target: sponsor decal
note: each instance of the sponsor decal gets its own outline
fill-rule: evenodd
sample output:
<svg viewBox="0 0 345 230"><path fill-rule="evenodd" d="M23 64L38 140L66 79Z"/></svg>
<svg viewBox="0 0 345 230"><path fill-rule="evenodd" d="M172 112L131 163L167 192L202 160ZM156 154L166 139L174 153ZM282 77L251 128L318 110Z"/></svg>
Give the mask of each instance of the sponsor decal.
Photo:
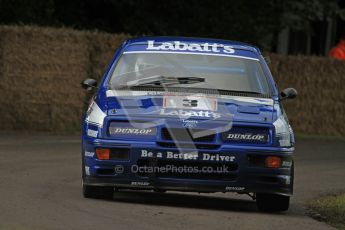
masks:
<svg viewBox="0 0 345 230"><path fill-rule="evenodd" d="M245 187L234 187L229 186L225 187L225 190L228 191L241 191L245 190Z"/></svg>
<svg viewBox="0 0 345 230"><path fill-rule="evenodd" d="M167 153L166 151L166 159L175 159L192 160L196 160L198 158L198 154L197 152L183 153L176 153L168 151Z"/></svg>
<svg viewBox="0 0 345 230"><path fill-rule="evenodd" d="M203 44L197 43L186 43L178 41L167 42L159 43L161 44L156 44L154 40L148 40L148 44L146 50L159 51L184 51L209 52L216 53L233 54L235 53L235 49L231 46L217 43L201 43Z"/></svg>
<svg viewBox="0 0 345 230"><path fill-rule="evenodd" d="M282 164L283 167L291 167L292 165L292 161L283 161Z"/></svg>
<svg viewBox="0 0 345 230"><path fill-rule="evenodd" d="M195 128L197 126L198 122L197 120L187 119L182 119L182 124L183 122L182 126L185 128Z"/></svg>
<svg viewBox="0 0 345 230"><path fill-rule="evenodd" d="M198 159L198 154L197 152L181 153L176 153L171 151L163 152L155 152L143 149L141 151L141 157L144 158L151 158L155 157L160 158L173 159L190 160L194 160Z"/></svg>
<svg viewBox="0 0 345 230"><path fill-rule="evenodd" d="M199 110L201 111L195 110L182 110L184 109L173 110L161 109L160 111L160 115L171 116L178 116L183 118L194 117L199 117L212 118L217 119L221 117L221 114L219 113L214 112L205 110Z"/></svg>
<svg viewBox="0 0 345 230"><path fill-rule="evenodd" d="M176 152L170 151L162 152L158 151L156 152L144 149L142 149L141 152L141 157L144 158L162 158L166 159L185 160L199 160L206 161L227 162L234 162L236 158L234 157L236 156L222 154L204 153L199 153L195 151L191 152Z"/></svg>
<svg viewBox="0 0 345 230"><path fill-rule="evenodd" d="M229 162L233 162L235 160L235 156L223 155L217 154L213 154L203 153L203 157L202 160L207 161L212 161Z"/></svg>
<svg viewBox="0 0 345 230"><path fill-rule="evenodd" d="M94 152L86 151L85 152L85 156L88 157L92 157L96 154Z"/></svg>
<svg viewBox="0 0 345 230"><path fill-rule="evenodd" d="M85 173L86 175L90 175L90 168L87 166L85 166Z"/></svg>
<svg viewBox="0 0 345 230"><path fill-rule="evenodd" d="M142 135L155 135L156 133L156 128L133 128L115 127L111 126L110 128L109 126L109 133L112 135L121 134L125 134Z"/></svg>
<svg viewBox="0 0 345 230"><path fill-rule="evenodd" d="M266 142L267 140L267 135L263 134L247 134L233 133L229 133L226 138L230 140L242 140L253 141Z"/></svg>
<svg viewBox="0 0 345 230"><path fill-rule="evenodd" d="M134 181L130 183L132 184L130 185L137 186L148 186L151 184L148 182Z"/></svg>
<svg viewBox="0 0 345 230"><path fill-rule="evenodd" d="M97 137L98 133L98 131L89 129L87 131L87 135L91 137Z"/></svg>

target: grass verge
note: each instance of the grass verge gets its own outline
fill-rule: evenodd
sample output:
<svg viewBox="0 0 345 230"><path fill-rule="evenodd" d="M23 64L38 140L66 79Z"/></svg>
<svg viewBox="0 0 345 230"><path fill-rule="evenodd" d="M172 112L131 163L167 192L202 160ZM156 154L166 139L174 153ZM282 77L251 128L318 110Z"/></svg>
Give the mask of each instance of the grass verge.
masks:
<svg viewBox="0 0 345 230"><path fill-rule="evenodd" d="M336 195L319 198L319 199L311 201L309 205L309 212L312 217L318 220L323 221L339 229L344 230L345 230L345 194L340 194L342 195Z"/></svg>

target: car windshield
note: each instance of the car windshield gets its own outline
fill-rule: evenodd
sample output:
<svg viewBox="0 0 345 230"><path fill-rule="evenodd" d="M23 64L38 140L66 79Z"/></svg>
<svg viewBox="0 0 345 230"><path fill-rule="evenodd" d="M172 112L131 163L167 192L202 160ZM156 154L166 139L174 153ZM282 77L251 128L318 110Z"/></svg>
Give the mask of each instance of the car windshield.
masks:
<svg viewBox="0 0 345 230"><path fill-rule="evenodd" d="M270 95L270 88L261 66L258 60L252 58L215 55L176 53L124 53L118 62L112 74L109 84L109 89L117 89L132 88L137 86L174 87L212 89L223 91L232 91L265 95Z"/></svg>

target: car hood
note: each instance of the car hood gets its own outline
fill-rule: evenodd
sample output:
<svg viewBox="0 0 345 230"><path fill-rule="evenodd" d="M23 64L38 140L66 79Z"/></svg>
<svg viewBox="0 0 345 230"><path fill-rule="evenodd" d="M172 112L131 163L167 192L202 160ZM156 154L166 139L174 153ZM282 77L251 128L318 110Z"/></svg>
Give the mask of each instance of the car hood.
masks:
<svg viewBox="0 0 345 230"><path fill-rule="evenodd" d="M107 116L116 116L127 117L127 119L154 118L181 119L204 120L232 121L243 122L268 123L272 123L273 117L273 109L274 101L270 98L262 98L220 95L190 94L181 93L155 92L141 91L109 90L106 92L107 98Z"/></svg>

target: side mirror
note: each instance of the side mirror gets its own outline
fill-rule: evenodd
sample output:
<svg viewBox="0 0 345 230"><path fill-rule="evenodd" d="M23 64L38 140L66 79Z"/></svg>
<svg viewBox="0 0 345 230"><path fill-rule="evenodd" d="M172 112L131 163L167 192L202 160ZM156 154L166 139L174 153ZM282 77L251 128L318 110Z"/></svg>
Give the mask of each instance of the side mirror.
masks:
<svg viewBox="0 0 345 230"><path fill-rule="evenodd" d="M284 89L281 93L281 97L280 99L281 101L287 99L291 99L296 98L298 94L297 92L298 91L293 88L288 88Z"/></svg>
<svg viewBox="0 0 345 230"><path fill-rule="evenodd" d="M97 81L94 79L85 79L85 80L81 82L82 87L87 90L92 90L93 88L97 88Z"/></svg>

